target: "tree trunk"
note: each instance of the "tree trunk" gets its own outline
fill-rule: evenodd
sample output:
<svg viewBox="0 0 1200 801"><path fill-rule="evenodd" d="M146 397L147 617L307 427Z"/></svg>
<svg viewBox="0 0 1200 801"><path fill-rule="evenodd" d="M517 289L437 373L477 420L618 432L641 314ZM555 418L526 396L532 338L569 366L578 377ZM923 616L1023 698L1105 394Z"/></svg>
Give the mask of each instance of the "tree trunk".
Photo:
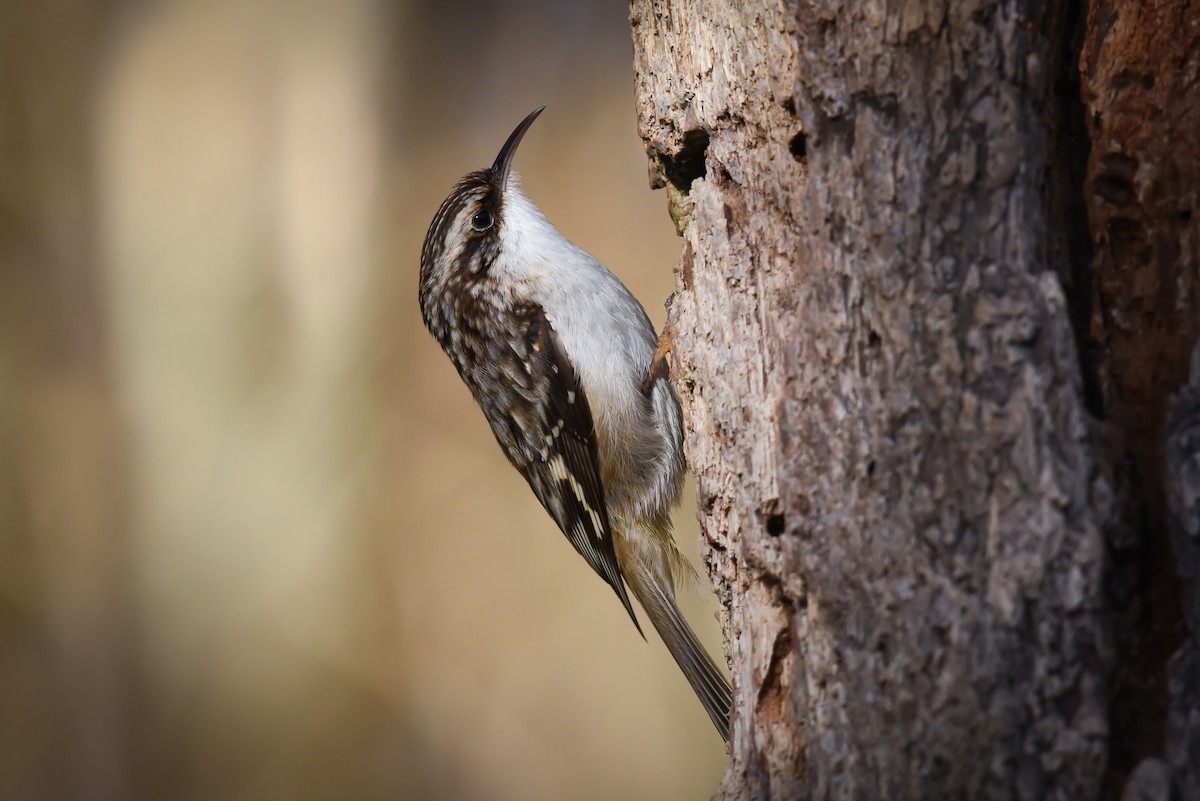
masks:
<svg viewBox="0 0 1200 801"><path fill-rule="evenodd" d="M1192 583L1200 574L1200 364L1183 392L1196 336L1200 103L1200 2L1149 2L771 3L703 4L682 0L634 0L631 10L639 119L656 185L665 185L685 245L669 316L708 563L722 603L736 701L732 757L719 798L1061 798L1166 797L1170 789L1197 800L1200 658L1189 638L1200 612Z"/></svg>

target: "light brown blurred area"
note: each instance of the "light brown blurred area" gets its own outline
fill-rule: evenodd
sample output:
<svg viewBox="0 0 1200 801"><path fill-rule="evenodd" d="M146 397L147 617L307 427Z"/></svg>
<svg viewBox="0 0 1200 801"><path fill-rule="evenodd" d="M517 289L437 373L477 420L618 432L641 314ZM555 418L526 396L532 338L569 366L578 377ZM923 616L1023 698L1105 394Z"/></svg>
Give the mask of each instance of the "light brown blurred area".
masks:
<svg viewBox="0 0 1200 801"><path fill-rule="evenodd" d="M510 3L222 0L0 2L0 799L706 799L726 762L721 742L659 641L642 642L610 591L572 550L501 455L472 399L420 322L415 288L424 229L449 188L465 171L489 164L512 127L534 106L548 106L516 158L527 192L567 236L598 256L630 285L659 325L680 249L660 194L650 193L635 120L625 4L539 0ZM720 647L706 581L685 608L715 654ZM691 491L677 517L684 550L698 550Z"/></svg>

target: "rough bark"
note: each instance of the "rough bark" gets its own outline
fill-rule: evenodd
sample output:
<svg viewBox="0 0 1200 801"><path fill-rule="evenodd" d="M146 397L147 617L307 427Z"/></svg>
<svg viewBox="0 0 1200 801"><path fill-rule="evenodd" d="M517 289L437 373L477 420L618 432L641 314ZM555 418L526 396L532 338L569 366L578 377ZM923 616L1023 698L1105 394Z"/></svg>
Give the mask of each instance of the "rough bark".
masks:
<svg viewBox="0 0 1200 801"><path fill-rule="evenodd" d="M737 700L731 758L720 798L1093 798L1115 796L1139 763L1146 787L1185 786L1190 743L1164 743L1168 679L1176 699L1172 731L1196 729L1192 660L1167 661L1178 643L1178 595L1167 541L1162 439L1169 395L1182 385L1196 331L1196 126L1190 111L1163 115L1173 93L1198 109L1194 2L1123 17L1102 2L788 3L699 4L685 0L634 0L631 10L639 119L655 182L666 187L685 242L669 319L709 565L721 599ZM1169 16L1177 41L1154 50L1152 33ZM1177 492L1182 519L1195 503L1190 484ZM1179 459L1189 464L1189 434L1179 434ZM1162 126L1138 128L1149 113Z"/></svg>

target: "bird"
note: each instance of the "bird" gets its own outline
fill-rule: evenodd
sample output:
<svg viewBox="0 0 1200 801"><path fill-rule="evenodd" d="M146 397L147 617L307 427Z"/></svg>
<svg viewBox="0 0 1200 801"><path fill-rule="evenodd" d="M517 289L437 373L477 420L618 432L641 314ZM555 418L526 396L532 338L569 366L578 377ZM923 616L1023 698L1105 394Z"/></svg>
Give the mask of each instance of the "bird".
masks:
<svg viewBox="0 0 1200 801"><path fill-rule="evenodd" d="M522 191L512 166L516 149L545 106L528 114L506 140L491 167L470 172L453 186L432 220L422 248L418 295L424 324L448 356L484 414L498 444L574 548L615 593L640 634L645 637L628 595L633 594L694 690L724 742L730 741L731 685L695 636L676 603L677 588L696 575L674 541L670 512L681 496L685 470L681 409L652 324L640 302L600 261L565 238Z"/></svg>

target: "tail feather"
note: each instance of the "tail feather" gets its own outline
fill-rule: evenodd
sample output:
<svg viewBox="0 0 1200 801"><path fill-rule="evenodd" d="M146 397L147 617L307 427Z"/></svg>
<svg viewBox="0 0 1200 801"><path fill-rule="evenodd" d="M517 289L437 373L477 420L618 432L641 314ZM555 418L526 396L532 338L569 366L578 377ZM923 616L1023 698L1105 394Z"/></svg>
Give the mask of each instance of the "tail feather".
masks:
<svg viewBox="0 0 1200 801"><path fill-rule="evenodd" d="M729 742L732 693L729 683L698 640L677 606L672 593L641 564L636 569L626 572L626 580L675 660L685 675L724 741Z"/></svg>

